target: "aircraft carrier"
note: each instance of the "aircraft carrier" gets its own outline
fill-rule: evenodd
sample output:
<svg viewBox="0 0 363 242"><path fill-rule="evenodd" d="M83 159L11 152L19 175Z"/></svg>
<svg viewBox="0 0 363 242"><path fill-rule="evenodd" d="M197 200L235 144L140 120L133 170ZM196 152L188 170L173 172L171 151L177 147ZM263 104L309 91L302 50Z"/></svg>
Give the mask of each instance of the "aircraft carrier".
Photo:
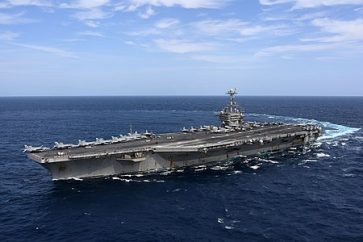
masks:
<svg viewBox="0 0 363 242"><path fill-rule="evenodd" d="M147 131L143 133L131 132L127 135L120 135L109 140L101 139L91 142L80 140L78 144L65 144L56 142L53 148L25 146L24 151L30 159L35 161L49 170L54 180L78 179L130 174L151 173L183 168L193 166L206 165L241 157L253 156L265 153L279 152L309 145L321 135L321 128L311 124L259 123L245 121L243 113L237 103L235 97L237 93L234 88L226 92L229 96L229 102L226 106L218 115L221 124L219 127L211 125L205 125L198 128L183 128L180 132L160 134L155 134Z"/></svg>

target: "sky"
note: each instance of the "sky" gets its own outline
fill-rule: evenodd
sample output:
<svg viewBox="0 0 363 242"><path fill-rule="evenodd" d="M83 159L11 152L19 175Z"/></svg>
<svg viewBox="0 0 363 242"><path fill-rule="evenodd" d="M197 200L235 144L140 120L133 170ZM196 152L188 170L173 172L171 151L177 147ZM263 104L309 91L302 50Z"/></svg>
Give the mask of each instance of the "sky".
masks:
<svg viewBox="0 0 363 242"><path fill-rule="evenodd" d="M67 0L0 0L0 96L59 96L150 95L223 95L228 88L237 88L240 95L317 96L363 96L363 0Z"/></svg>

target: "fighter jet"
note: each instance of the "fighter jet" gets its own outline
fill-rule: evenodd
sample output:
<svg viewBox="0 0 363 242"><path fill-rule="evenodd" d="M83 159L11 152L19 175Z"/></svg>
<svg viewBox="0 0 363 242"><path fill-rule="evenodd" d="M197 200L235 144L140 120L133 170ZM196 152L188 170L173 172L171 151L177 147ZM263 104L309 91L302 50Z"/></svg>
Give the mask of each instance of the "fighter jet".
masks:
<svg viewBox="0 0 363 242"><path fill-rule="evenodd" d="M199 131L197 129L192 126L189 130L189 132L193 133L194 132Z"/></svg>
<svg viewBox="0 0 363 242"><path fill-rule="evenodd" d="M111 139L112 137L111 142L112 144L117 143L119 143L125 140L121 137L118 137L112 136Z"/></svg>
<svg viewBox="0 0 363 242"><path fill-rule="evenodd" d="M25 153L33 153L45 151L50 149L49 148L41 146L37 147L30 146L26 145L23 146L25 147L23 151Z"/></svg>
<svg viewBox="0 0 363 242"><path fill-rule="evenodd" d="M154 134L152 132L148 132L148 130L145 130L145 131L142 136L144 138L148 138L152 136Z"/></svg>
<svg viewBox="0 0 363 242"><path fill-rule="evenodd" d="M61 142L55 142L55 144L53 148L58 149L65 149L75 147L77 147L77 145L71 144L65 144Z"/></svg>
<svg viewBox="0 0 363 242"><path fill-rule="evenodd" d="M136 130L134 133L128 133L128 136L126 136L126 140L132 140L141 139L142 137L141 133L140 135Z"/></svg>
<svg viewBox="0 0 363 242"><path fill-rule="evenodd" d="M88 142L84 140L79 140L78 146L81 147L86 147L91 146L95 144L95 142Z"/></svg>
<svg viewBox="0 0 363 242"><path fill-rule="evenodd" d="M105 140L102 138L96 138L96 141L93 143L96 145L103 145L108 144L112 141L106 140Z"/></svg>

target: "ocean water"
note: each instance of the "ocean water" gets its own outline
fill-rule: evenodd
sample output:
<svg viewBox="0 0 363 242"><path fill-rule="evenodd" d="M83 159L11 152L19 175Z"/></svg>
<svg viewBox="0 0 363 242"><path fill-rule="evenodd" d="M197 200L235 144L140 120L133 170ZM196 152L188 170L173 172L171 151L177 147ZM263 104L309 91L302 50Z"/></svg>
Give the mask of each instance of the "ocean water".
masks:
<svg viewBox="0 0 363 242"><path fill-rule="evenodd" d="M131 125L134 130L160 132L176 131L185 126L198 126L202 124L219 124L214 114L224 106L227 97L58 97L20 98L0 98L0 241L187 241L191 240L210 241L363 241L363 98L303 97L239 97L238 101L246 111L246 119L253 121L308 122L321 125L324 129L324 134L312 149L267 157L255 157L227 162L210 167L199 167L147 176L127 176L78 181L53 182L45 169L26 158L22 151L24 144L52 146L54 141L75 143L80 139L92 139L127 133Z"/></svg>

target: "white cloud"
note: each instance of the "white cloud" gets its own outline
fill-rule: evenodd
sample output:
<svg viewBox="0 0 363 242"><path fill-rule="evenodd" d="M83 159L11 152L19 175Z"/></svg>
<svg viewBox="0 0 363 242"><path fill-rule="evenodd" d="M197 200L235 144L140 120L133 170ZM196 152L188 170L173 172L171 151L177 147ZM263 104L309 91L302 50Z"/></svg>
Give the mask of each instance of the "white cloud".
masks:
<svg viewBox="0 0 363 242"><path fill-rule="evenodd" d="M312 52L325 50L330 49L337 47L337 45L331 44L297 44L295 45L282 45L274 46L262 49L255 54L256 57L263 57L270 56L278 54L288 54L302 52Z"/></svg>
<svg viewBox="0 0 363 242"><path fill-rule="evenodd" d="M310 40L325 42L342 42L359 41L363 41L363 18L354 20L349 20L345 21L339 20L334 20L326 18L321 19L316 19L312 21L313 25L320 28L324 32L332 34L332 35L322 37L313 39Z"/></svg>
<svg viewBox="0 0 363 242"><path fill-rule="evenodd" d="M101 7L105 5L109 4L110 1L108 0L77 0L70 3L64 3L60 4L60 7L63 8L71 8L88 9Z"/></svg>
<svg viewBox="0 0 363 242"><path fill-rule="evenodd" d="M258 25L250 25L249 23L240 21L241 20L233 19L229 19L227 20L207 20L198 22L194 25L198 28L197 29L207 34L214 35L222 35L227 33L231 33L238 34L242 36L252 36L268 30L270 28Z"/></svg>
<svg viewBox="0 0 363 242"><path fill-rule="evenodd" d="M165 18L167 19L163 19L155 23L155 27L161 29L166 29L176 25L179 23L179 20L172 18Z"/></svg>
<svg viewBox="0 0 363 242"><path fill-rule="evenodd" d="M85 36L100 37L104 37L104 35L98 32L90 31L82 31L84 32L80 32L77 34L81 36Z"/></svg>
<svg viewBox="0 0 363 242"><path fill-rule="evenodd" d="M130 4L127 6L127 10L131 11L135 10L140 7L147 5L158 7L173 7L178 6L184 8L192 8L190 9L197 8L219 8L225 5L229 0L130 0Z"/></svg>
<svg viewBox="0 0 363 242"><path fill-rule="evenodd" d="M288 3L293 3L294 5L293 9L306 8L310 8L326 6L347 5L354 5L363 4L363 0L259 0L260 4L265 5L272 5Z"/></svg>
<svg viewBox="0 0 363 242"><path fill-rule="evenodd" d="M21 16L25 15L22 13L12 14L0 13L0 24L15 24L30 23L35 21L31 19L28 19Z"/></svg>
<svg viewBox="0 0 363 242"><path fill-rule="evenodd" d="M363 4L363 0L296 0L296 2L294 8L309 8L325 6L345 5L350 5Z"/></svg>
<svg viewBox="0 0 363 242"><path fill-rule="evenodd" d="M21 47L39 51L48 53L56 55L61 57L72 58L78 58L78 56L71 52L56 48L47 46L34 45L15 43L12 44Z"/></svg>
<svg viewBox="0 0 363 242"><path fill-rule="evenodd" d="M207 42L196 42L181 40L172 39L170 40L163 39L159 39L154 41L155 44L161 49L168 52L177 53L181 54L195 52L200 52L212 50L215 48L215 45L211 43Z"/></svg>
<svg viewBox="0 0 363 242"><path fill-rule="evenodd" d="M260 4L263 5L274 5L278 4L287 3L294 1L295 0L259 0Z"/></svg>
<svg viewBox="0 0 363 242"><path fill-rule="evenodd" d="M46 0L7 0L1 3L0 4L0 8L8 8L16 6L30 6L47 7L51 7L52 5L50 1Z"/></svg>
<svg viewBox="0 0 363 242"><path fill-rule="evenodd" d="M108 18L112 16L112 14L108 13L96 8L78 12L73 15L73 17L77 19L87 25L91 27L98 27L100 23L96 20L100 20Z"/></svg>
<svg viewBox="0 0 363 242"><path fill-rule="evenodd" d="M139 13L138 16L144 19L147 19L154 15L155 15L155 11L150 7L149 7L145 10L147 11L141 12Z"/></svg>
<svg viewBox="0 0 363 242"><path fill-rule="evenodd" d="M260 35L264 35L283 36L294 34L296 31L291 27L287 25L269 25L253 24L236 19L227 19L225 20L207 20L196 22L194 25L199 32L227 40L235 40L242 41L247 39L245 38L254 38ZM243 37L243 39L240 38Z"/></svg>
<svg viewBox="0 0 363 242"><path fill-rule="evenodd" d="M244 61L242 59L242 58L234 56L222 55L195 55L191 57L192 59L202 61L214 63L221 63L219 64L228 63L235 63Z"/></svg>
<svg viewBox="0 0 363 242"><path fill-rule="evenodd" d="M155 28L150 28L148 29L143 30L139 31L136 31L127 33L128 35L135 36L145 36L154 35L158 35L162 33L161 31Z"/></svg>
<svg viewBox="0 0 363 242"><path fill-rule="evenodd" d="M133 46L137 44L133 41L125 41L123 42L127 45L130 45Z"/></svg>
<svg viewBox="0 0 363 242"><path fill-rule="evenodd" d="M18 33L13 32L9 31L3 31L5 32L0 32L0 40L9 41L11 41L17 38L20 34Z"/></svg>

